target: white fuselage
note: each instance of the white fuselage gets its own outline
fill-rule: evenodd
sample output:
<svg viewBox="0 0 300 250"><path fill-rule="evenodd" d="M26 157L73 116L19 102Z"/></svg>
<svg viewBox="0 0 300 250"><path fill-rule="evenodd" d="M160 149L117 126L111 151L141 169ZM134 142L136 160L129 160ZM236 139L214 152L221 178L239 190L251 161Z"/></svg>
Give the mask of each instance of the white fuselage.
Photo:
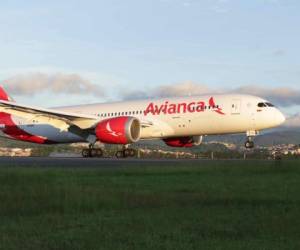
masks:
<svg viewBox="0 0 300 250"><path fill-rule="evenodd" d="M242 133L252 131L258 131L275 127L284 122L284 117L280 111L276 108L271 106L259 107L258 103L267 103L267 101L257 97L245 95L232 95L196 96L180 98L167 98L152 100L144 100L99 104L95 104L55 108L58 110L68 112L91 115L96 116L98 122L103 120L120 116L132 116L137 118L142 122L141 139L164 138L202 135ZM85 140L83 138L70 132L62 132L48 124L42 123L36 117L35 121L27 121L14 116L13 119L16 125L31 134L44 137L51 141L59 143L80 142Z"/></svg>

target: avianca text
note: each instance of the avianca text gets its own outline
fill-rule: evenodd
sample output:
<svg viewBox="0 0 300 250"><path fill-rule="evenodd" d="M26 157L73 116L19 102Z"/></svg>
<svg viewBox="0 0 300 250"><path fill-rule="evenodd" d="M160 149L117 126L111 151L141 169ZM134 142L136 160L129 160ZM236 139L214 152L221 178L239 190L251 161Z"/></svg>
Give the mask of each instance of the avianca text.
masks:
<svg viewBox="0 0 300 250"><path fill-rule="evenodd" d="M166 101L162 104L158 105L152 102L148 105L145 111L145 115L148 115L149 113L153 115L168 114L189 113L200 112L204 112L207 107L213 111L214 111L220 114L224 114L221 109L217 104L216 106L212 97L209 102L209 106L206 106L206 103L203 101L193 101L189 103L184 103L186 102L180 103L169 103L169 101Z"/></svg>

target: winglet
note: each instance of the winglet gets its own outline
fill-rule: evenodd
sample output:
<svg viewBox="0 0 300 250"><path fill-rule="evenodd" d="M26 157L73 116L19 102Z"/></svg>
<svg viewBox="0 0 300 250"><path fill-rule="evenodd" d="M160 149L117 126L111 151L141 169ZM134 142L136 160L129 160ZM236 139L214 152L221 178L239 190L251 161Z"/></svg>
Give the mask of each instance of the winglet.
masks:
<svg viewBox="0 0 300 250"><path fill-rule="evenodd" d="M7 101L14 101L5 91L1 85L0 87L0 100Z"/></svg>

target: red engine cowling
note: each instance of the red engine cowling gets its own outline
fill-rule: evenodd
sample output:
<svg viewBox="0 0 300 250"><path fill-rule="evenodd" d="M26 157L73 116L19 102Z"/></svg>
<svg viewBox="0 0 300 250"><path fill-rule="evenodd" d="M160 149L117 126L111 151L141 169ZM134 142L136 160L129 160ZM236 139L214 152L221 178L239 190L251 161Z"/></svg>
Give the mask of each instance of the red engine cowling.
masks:
<svg viewBox="0 0 300 250"><path fill-rule="evenodd" d="M107 119L100 122L98 124L95 131L97 137L100 141L104 143L115 144L128 144L136 142L140 139L140 135L141 127L140 122L137 118L131 117L117 117L115 118Z"/></svg>
<svg viewBox="0 0 300 250"><path fill-rule="evenodd" d="M188 147L197 146L201 144L202 142L203 137L201 136L194 136L190 137L182 137L170 138L164 139L165 144L172 147Z"/></svg>

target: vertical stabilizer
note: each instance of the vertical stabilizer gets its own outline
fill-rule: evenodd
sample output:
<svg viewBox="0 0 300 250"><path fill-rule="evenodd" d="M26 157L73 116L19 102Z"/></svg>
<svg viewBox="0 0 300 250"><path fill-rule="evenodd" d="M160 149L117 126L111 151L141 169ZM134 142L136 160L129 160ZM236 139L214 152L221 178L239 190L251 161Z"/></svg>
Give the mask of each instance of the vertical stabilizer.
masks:
<svg viewBox="0 0 300 250"><path fill-rule="evenodd" d="M13 102L14 101L5 91L1 85L0 88L0 100L9 101Z"/></svg>

